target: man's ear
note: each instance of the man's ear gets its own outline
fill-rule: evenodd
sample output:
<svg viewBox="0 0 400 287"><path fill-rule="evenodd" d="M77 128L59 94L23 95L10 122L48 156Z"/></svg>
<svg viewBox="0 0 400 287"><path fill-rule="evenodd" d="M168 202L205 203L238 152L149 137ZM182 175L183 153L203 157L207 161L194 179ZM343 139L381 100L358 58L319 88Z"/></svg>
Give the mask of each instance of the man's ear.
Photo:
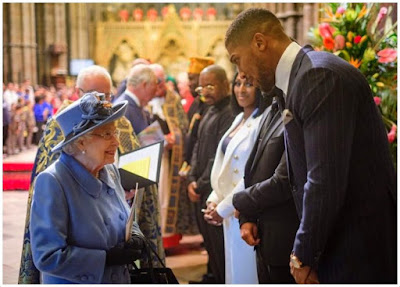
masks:
<svg viewBox="0 0 400 287"><path fill-rule="evenodd" d="M256 48L260 51L262 51L266 49L268 43L265 35L261 33L255 33L253 37L253 42Z"/></svg>

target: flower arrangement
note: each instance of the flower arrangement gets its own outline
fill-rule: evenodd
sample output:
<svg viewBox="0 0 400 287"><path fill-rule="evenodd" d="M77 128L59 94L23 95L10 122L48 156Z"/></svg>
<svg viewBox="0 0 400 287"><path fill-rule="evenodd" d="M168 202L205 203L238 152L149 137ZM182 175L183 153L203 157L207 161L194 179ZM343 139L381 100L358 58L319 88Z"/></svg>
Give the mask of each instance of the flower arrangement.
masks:
<svg viewBox="0 0 400 287"><path fill-rule="evenodd" d="M324 7L324 17L318 26L311 29L309 36L315 49L333 53L347 61L362 72L368 81L374 96L374 100L380 111L388 133L388 139L395 166L397 159L397 48L397 22L393 24L390 14L393 10L393 4L371 3L357 3L349 4L326 3Z"/></svg>

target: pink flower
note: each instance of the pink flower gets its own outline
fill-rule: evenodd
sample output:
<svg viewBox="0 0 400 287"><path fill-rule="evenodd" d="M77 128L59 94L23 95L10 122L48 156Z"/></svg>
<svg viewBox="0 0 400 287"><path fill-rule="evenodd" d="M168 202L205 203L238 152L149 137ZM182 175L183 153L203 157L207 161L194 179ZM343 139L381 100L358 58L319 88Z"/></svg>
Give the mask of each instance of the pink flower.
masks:
<svg viewBox="0 0 400 287"><path fill-rule="evenodd" d="M335 37L335 50L342 50L344 48L345 44L345 37L342 35L340 34Z"/></svg>
<svg viewBox="0 0 400 287"><path fill-rule="evenodd" d="M387 134L389 143L393 143L395 139L396 135L395 132L392 131Z"/></svg>
<svg viewBox="0 0 400 287"><path fill-rule="evenodd" d="M360 35L357 35L356 37L355 35L354 42L356 44L360 43L362 37Z"/></svg>
<svg viewBox="0 0 400 287"><path fill-rule="evenodd" d="M396 133L397 129L397 126L394 124L393 124L391 129L391 133L392 132Z"/></svg>
<svg viewBox="0 0 400 287"><path fill-rule="evenodd" d="M381 7L381 8L378 14L377 19L378 25L387 13L388 9L385 7Z"/></svg>
<svg viewBox="0 0 400 287"><path fill-rule="evenodd" d="M381 98L376 96L372 99L374 99L376 105L379 106L381 102Z"/></svg>
<svg viewBox="0 0 400 287"><path fill-rule="evenodd" d="M319 26L319 32L322 38L332 38L334 30L333 26L332 28L328 23L321 23Z"/></svg>
<svg viewBox="0 0 400 287"><path fill-rule="evenodd" d="M389 63L395 61L397 57L397 52L395 49L387 48L378 52L377 54L379 58L378 61L380 63Z"/></svg>
<svg viewBox="0 0 400 287"><path fill-rule="evenodd" d="M345 13L346 10L345 9L343 6L342 6L338 7L338 8L336 12L338 14L343 15L341 14Z"/></svg>

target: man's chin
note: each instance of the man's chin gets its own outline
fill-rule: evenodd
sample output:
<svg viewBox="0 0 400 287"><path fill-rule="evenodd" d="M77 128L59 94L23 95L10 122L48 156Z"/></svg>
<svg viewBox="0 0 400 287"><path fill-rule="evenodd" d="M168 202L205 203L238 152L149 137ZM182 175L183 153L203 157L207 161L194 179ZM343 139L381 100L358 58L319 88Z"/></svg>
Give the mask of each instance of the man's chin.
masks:
<svg viewBox="0 0 400 287"><path fill-rule="evenodd" d="M273 92L274 88L273 86L270 90L269 88L269 91L265 92L265 91L261 89L261 93L263 98L267 99L269 98L273 98L274 96Z"/></svg>

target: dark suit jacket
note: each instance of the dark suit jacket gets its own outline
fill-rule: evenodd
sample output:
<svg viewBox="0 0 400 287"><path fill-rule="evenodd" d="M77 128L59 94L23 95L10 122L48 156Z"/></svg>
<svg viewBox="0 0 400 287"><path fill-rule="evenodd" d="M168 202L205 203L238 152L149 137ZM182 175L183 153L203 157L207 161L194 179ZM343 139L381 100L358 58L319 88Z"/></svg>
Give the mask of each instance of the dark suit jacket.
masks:
<svg viewBox="0 0 400 287"><path fill-rule="evenodd" d="M310 47L305 47L298 54L292 68L286 100L286 107L292 115L293 119L285 124L285 135L287 142L288 160L291 169L289 174L296 206L301 223L297 233L294 248L295 253L304 264L317 268L321 283L365 283L396 282L396 177L389 150L386 132L366 79L357 69L333 54L313 51Z"/></svg>
<svg viewBox="0 0 400 287"><path fill-rule="evenodd" d="M122 102L120 101L126 100L128 101L128 105L125 116L131 123L134 130L136 134L138 134L150 124L149 118L148 117L145 111L139 106L136 103L131 97L124 93L115 100L115 103Z"/></svg>
<svg viewBox="0 0 400 287"><path fill-rule="evenodd" d="M211 192L211 185L210 180L211 170L213 165L218 144L220 140L232 123L234 119L230 105L229 106L230 97L226 97L216 104L210 107L204 117L200 122L198 133L197 141L194 147L190 163L192 167L189 173L188 178L189 182L196 181L198 187L196 191L201 195L201 202L205 204L205 201Z"/></svg>
<svg viewBox="0 0 400 287"><path fill-rule="evenodd" d="M235 194L233 198L233 204L240 213L240 224L250 221L255 223L258 219L258 226L259 236L261 240L259 250L264 264L279 265L287 267L294 240L295 235L299 222L290 189L287 174L286 160L284 152L284 140L282 119L279 111L271 112L271 106L264 111L263 117L260 122L260 129L258 137L258 141L254 146L252 151L246 164L244 179L246 189ZM266 135L260 137L262 133ZM272 116L272 120L268 119Z"/></svg>
<svg viewBox="0 0 400 287"><path fill-rule="evenodd" d="M197 141L198 131L199 126L201 119L205 114L209 108L209 106L200 100L200 97L196 97L193 102L188 112L189 130L185 137L185 161L190 164L191 159L194 147ZM195 113L197 115L194 117Z"/></svg>

